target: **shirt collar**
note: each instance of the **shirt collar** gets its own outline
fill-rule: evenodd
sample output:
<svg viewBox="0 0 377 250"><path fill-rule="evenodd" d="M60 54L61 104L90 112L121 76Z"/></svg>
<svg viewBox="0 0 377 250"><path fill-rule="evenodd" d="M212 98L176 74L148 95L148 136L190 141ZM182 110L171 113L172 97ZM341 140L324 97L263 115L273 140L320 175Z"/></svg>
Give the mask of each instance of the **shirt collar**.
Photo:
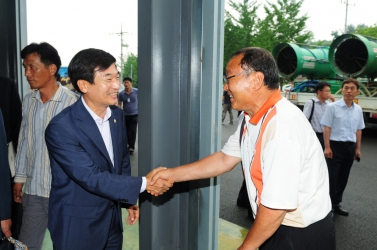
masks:
<svg viewBox="0 0 377 250"><path fill-rule="evenodd" d="M58 87L58 88L55 93L50 100L49 100L46 102L53 101L60 102L63 90L64 87L58 82L57 81ZM37 88L36 90L35 88L32 98L38 99L37 100L42 102L40 94L40 92Z"/></svg>
<svg viewBox="0 0 377 250"><path fill-rule="evenodd" d="M102 118L101 118L90 109L87 105L84 99L84 98L81 97L81 99L83 103L84 106L90 114L94 120L95 121L100 124L105 122L108 121L111 116L112 113L110 108L108 107L107 106L106 112L103 120Z"/></svg>
<svg viewBox="0 0 377 250"><path fill-rule="evenodd" d="M348 108L347 104L345 102L343 97L340 101L340 106L343 107L347 107ZM352 106L349 108L353 108L354 106L354 102L352 102Z"/></svg>
<svg viewBox="0 0 377 250"><path fill-rule="evenodd" d="M275 91L267 100L262 106L249 121L252 124L256 125L264 115L265 114L267 113L270 108L274 106L277 102L281 100L282 98L280 91Z"/></svg>

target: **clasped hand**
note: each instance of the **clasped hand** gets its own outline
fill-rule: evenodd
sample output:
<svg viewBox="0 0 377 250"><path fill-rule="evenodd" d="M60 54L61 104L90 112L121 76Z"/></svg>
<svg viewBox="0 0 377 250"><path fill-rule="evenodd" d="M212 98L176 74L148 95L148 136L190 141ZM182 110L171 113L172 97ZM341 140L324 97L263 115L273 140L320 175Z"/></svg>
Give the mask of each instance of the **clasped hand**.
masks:
<svg viewBox="0 0 377 250"><path fill-rule="evenodd" d="M146 189L149 194L156 196L161 195L171 188L173 185L174 181L170 178L161 178L161 177L157 179L156 176L162 176L161 174L166 171L169 171L164 167L159 167L155 169L154 169L149 173L148 173L146 177L147 181Z"/></svg>

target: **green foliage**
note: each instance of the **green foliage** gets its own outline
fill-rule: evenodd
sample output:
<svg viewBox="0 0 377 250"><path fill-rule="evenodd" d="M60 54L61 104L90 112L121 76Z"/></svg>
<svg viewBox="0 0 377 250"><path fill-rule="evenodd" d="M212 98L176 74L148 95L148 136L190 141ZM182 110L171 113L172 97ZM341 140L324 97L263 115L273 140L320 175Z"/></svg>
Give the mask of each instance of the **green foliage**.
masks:
<svg viewBox="0 0 377 250"><path fill-rule="evenodd" d="M356 27L355 31L354 33L366 36L371 37L377 38L377 24L372 25L374 26L369 26L369 27L365 25Z"/></svg>
<svg viewBox="0 0 377 250"><path fill-rule="evenodd" d="M129 76L132 78L133 82L133 87L138 87L138 57L132 53L129 53L123 68L123 77L128 76Z"/></svg>
<svg viewBox="0 0 377 250"><path fill-rule="evenodd" d="M245 0L241 3L236 3L230 0L229 4L232 9L238 12L239 18L232 16L227 10L225 14L226 16L224 23L224 64L225 66L232 54L239 49L242 48L251 46L253 38L256 32L255 29L257 18L256 13L258 6L256 5L256 1L249 2L249 0Z"/></svg>
<svg viewBox="0 0 377 250"><path fill-rule="evenodd" d="M305 31L306 26L306 22L308 18L306 15L300 17L299 13L303 0L298 1L294 0L278 0L277 4L272 4L268 2L263 8L267 16L263 19L258 18L256 13L259 6L256 1L243 0L241 3L236 3L230 0L228 5L239 15L233 16L228 10L226 13L224 27L224 68L230 58L231 54L244 47L255 46L261 47L271 51L278 43L285 42L304 43L311 39L314 35L309 31Z"/></svg>
<svg viewBox="0 0 377 250"><path fill-rule="evenodd" d="M305 31L308 16L306 15L300 17L299 12L303 2L303 0L298 1L292 0L278 0L277 4L272 4L267 1L267 5L264 6L264 10L266 14L265 19L259 21L257 26L258 30L258 34L255 40L255 46L262 47L270 51L278 44L284 42L305 43L312 38L312 33L309 31Z"/></svg>

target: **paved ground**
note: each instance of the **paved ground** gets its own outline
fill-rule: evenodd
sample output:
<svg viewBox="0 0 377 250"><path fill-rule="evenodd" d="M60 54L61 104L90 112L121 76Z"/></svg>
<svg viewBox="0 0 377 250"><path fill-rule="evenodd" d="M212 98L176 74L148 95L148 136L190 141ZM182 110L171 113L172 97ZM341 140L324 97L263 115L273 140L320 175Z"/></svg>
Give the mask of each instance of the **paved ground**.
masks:
<svg viewBox="0 0 377 250"><path fill-rule="evenodd" d="M342 206L350 212L350 216L346 217L335 215L336 241L338 250L373 249L377 249L377 129L369 127L363 131L362 144L362 158L359 163L355 162L351 171L350 178L344 194ZM247 210L236 206L236 201L239 189L242 183L242 178L241 167L238 166L230 172L222 176L220 182L221 187L220 196L220 218L224 219L231 222L246 228L250 227L252 223L247 217ZM222 145L226 142L229 136L236 130L237 122L233 125L229 125L228 115L222 127ZM231 185L221 185L221 183L228 183ZM234 111L235 118L237 113Z"/></svg>

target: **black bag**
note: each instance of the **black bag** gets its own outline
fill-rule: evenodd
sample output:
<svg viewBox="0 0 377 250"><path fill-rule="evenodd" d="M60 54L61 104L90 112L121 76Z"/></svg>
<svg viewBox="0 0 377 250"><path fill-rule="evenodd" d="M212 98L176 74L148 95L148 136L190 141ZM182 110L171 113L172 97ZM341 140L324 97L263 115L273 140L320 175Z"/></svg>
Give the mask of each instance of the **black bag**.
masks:
<svg viewBox="0 0 377 250"><path fill-rule="evenodd" d="M0 244L0 250L14 250L14 245L9 242L4 236L2 239L1 237Z"/></svg>

